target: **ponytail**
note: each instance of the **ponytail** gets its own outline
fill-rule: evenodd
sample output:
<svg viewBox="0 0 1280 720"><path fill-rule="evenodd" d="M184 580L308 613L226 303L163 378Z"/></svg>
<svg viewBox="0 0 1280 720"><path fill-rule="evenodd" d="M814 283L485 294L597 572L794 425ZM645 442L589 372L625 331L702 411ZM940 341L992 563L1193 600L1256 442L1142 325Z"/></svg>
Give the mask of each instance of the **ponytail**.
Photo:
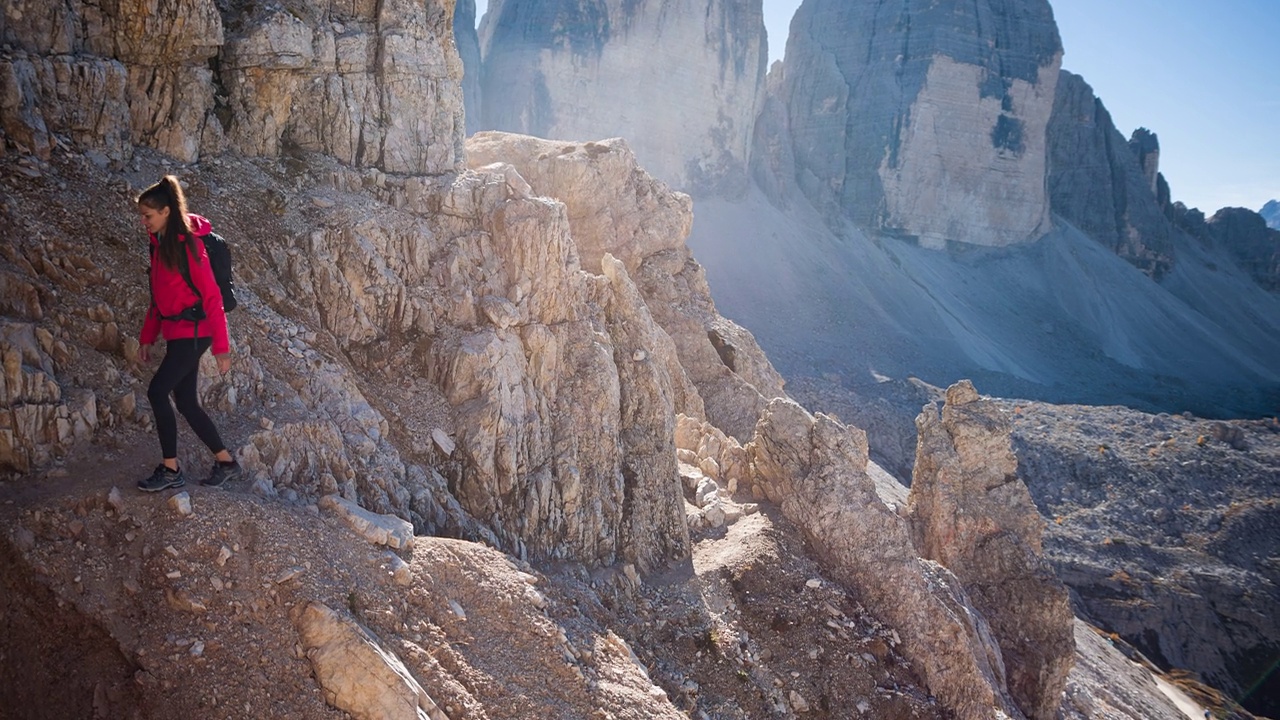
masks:
<svg viewBox="0 0 1280 720"><path fill-rule="evenodd" d="M136 203L157 211L168 208L169 212L166 228L158 238L158 254L162 262L171 269L178 269L183 259L182 255L185 251L181 241L190 239L191 231L188 221L186 199L177 177L173 175L165 175L162 179L146 189L138 196Z"/></svg>

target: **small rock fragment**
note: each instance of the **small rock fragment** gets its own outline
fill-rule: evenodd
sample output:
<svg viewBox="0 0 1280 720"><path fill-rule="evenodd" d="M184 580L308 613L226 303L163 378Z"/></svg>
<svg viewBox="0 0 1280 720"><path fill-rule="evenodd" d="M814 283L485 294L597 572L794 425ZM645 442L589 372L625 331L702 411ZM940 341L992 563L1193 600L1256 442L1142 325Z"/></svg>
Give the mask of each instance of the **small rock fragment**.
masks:
<svg viewBox="0 0 1280 720"><path fill-rule="evenodd" d="M448 602L450 609L455 615L461 619L465 620L466 616L465 612L461 606L454 600L450 599Z"/></svg>
<svg viewBox="0 0 1280 720"><path fill-rule="evenodd" d="M301 566L293 566L281 572L275 579L275 585L283 584L295 579L304 573L306 569Z"/></svg>
<svg viewBox="0 0 1280 720"><path fill-rule="evenodd" d="M214 562L220 567L225 566L226 562L232 555L232 551L224 545L220 549L218 554Z"/></svg>
<svg viewBox="0 0 1280 720"><path fill-rule="evenodd" d="M432 429L431 436L433 441L444 456L448 457L452 455L455 449L455 442L440 428Z"/></svg>
<svg viewBox="0 0 1280 720"><path fill-rule="evenodd" d="M122 494L118 488L113 486L109 492L107 498L108 504L114 509L117 514L124 514L125 505Z"/></svg>
<svg viewBox="0 0 1280 720"><path fill-rule="evenodd" d="M179 515L186 516L190 516L193 512L189 494L185 490L169 498L169 504Z"/></svg>

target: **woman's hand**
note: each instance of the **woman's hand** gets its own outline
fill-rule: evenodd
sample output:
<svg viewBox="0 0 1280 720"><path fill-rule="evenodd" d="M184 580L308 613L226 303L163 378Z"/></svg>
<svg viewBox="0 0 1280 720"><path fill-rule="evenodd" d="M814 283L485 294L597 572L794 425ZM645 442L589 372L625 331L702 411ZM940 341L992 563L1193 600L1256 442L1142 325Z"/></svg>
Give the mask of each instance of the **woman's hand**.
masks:
<svg viewBox="0 0 1280 720"><path fill-rule="evenodd" d="M226 374L230 370L232 362L232 357L230 353L215 356L218 370L220 374Z"/></svg>
<svg viewBox="0 0 1280 720"><path fill-rule="evenodd" d="M141 344L138 353L138 358L141 363L148 363L150 359L152 344Z"/></svg>

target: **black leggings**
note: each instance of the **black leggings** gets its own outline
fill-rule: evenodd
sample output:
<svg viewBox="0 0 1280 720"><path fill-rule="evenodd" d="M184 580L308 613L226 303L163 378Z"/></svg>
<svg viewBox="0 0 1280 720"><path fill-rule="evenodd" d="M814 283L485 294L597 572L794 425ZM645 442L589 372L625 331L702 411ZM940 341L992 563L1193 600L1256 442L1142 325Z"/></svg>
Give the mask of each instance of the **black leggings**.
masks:
<svg viewBox="0 0 1280 720"><path fill-rule="evenodd" d="M164 459L177 458L177 421L168 397L172 393L178 410L202 442L215 454L226 449L214 424L199 404L197 391L200 358L211 346L212 338L202 337L196 340L180 339L167 342L165 356L150 384L147 392L154 416Z"/></svg>

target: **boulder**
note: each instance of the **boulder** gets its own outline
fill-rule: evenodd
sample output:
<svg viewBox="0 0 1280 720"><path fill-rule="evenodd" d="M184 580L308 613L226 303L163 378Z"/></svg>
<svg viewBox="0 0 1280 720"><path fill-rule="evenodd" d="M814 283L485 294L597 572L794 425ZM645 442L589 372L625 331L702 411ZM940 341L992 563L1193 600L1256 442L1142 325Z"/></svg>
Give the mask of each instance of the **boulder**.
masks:
<svg viewBox="0 0 1280 720"><path fill-rule="evenodd" d="M311 602L294 615L293 620L316 678L330 705L348 713L357 720L448 720L448 716L440 709L396 655L383 647L369 631L352 620L344 618L321 602Z"/></svg>

